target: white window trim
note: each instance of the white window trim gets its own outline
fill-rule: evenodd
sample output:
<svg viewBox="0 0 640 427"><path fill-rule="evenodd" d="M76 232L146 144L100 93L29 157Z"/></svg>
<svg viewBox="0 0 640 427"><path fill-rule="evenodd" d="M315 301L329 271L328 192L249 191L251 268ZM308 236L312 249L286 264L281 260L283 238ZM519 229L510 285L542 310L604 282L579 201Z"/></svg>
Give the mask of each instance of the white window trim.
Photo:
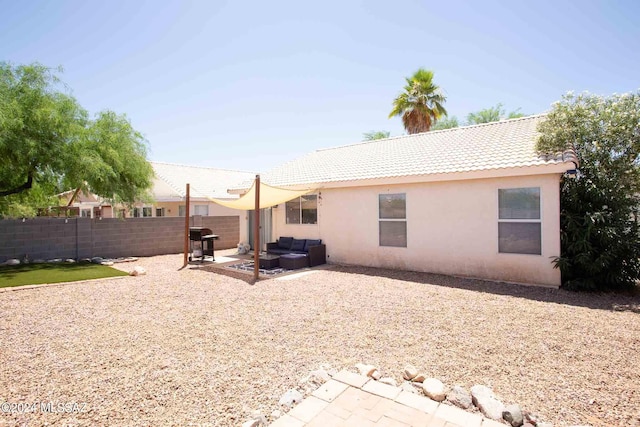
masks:
<svg viewBox="0 0 640 427"><path fill-rule="evenodd" d="M498 227L496 230L496 253L505 256L542 256L544 252L543 211L543 188L540 186L522 186L520 187L511 187L497 188L496 197ZM530 254L506 252L500 252L499 239L499 223L540 223L540 254ZM500 190L517 189L522 189L526 188L539 188L540 206L540 219L500 219L500 207L499 194Z"/></svg>
<svg viewBox="0 0 640 427"><path fill-rule="evenodd" d="M378 217L378 247L391 248L395 248L404 249L408 248L409 238L409 234L407 216L408 207L407 198L407 192L401 193L380 193L377 195ZM380 222L402 222L407 223L406 230L406 246L393 246L381 245L379 232L380 226ZM405 218L380 218L380 196L385 195L389 195L391 194L400 194L404 195L405 203Z"/></svg>
<svg viewBox="0 0 640 427"><path fill-rule="evenodd" d="M317 193L310 193L305 195L316 195L316 223L302 223L303 218L302 211L302 203L301 196L297 197L299 206L299 222L295 223L291 222L288 222L287 208L287 204L295 199L290 200L283 203L284 207L285 225L300 226L310 226L314 227L318 226L320 221L319 208L319 198Z"/></svg>

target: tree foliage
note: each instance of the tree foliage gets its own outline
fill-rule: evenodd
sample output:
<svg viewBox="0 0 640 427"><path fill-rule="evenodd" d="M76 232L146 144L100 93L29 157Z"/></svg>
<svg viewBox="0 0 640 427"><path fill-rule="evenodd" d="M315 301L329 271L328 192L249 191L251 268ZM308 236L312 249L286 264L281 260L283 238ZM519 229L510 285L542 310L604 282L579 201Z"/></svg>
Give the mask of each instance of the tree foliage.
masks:
<svg viewBox="0 0 640 427"><path fill-rule="evenodd" d="M371 131L363 134L364 141L368 141L375 140L389 138L390 136L390 132L388 131Z"/></svg>
<svg viewBox="0 0 640 427"><path fill-rule="evenodd" d="M434 124L442 117L448 115L443 105L446 100L439 86L433 82L434 72L421 68L410 77L406 79L406 84L403 91L393 102L393 108L389 115L389 119L396 116L401 116L405 128L408 133L412 134L429 131Z"/></svg>
<svg viewBox="0 0 640 427"><path fill-rule="evenodd" d="M502 104L498 103L496 106L487 108L476 112L469 113L467 117L467 123L470 125L487 123L494 122L501 120L502 118L506 118L510 119L522 117L525 115L520 112L520 108L510 112L507 114L504 109Z"/></svg>
<svg viewBox="0 0 640 427"><path fill-rule="evenodd" d="M134 130L127 118L109 111L101 112L93 119L64 88L54 70L37 64L15 66L2 62L0 66L0 156L3 160L0 166L0 216L32 214L37 207L42 207L51 203L50 196L65 190L87 186L97 195L119 202L131 203L146 196L146 190L150 188L153 171L146 159L146 142L140 133Z"/></svg>
<svg viewBox="0 0 640 427"><path fill-rule="evenodd" d="M459 127L459 122L456 116L453 116L449 118L448 117L444 118L441 119L436 122L434 126L432 126L431 130L441 130Z"/></svg>
<svg viewBox="0 0 640 427"><path fill-rule="evenodd" d="M543 153L556 153L569 147L576 151L580 164L576 179L564 178L561 184L561 255L553 261L562 273L563 287L576 290L621 290L633 286L640 276L640 240L638 222L638 212L640 188L640 93L617 95L602 97L584 93L577 96L569 93L555 105L539 128L541 135L537 147Z"/></svg>

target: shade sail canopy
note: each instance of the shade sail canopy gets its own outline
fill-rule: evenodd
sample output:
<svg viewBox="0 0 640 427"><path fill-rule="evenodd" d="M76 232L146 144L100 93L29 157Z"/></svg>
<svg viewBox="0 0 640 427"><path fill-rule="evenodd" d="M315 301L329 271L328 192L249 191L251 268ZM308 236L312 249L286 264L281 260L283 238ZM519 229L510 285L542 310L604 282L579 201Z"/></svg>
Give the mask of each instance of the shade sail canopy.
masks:
<svg viewBox="0 0 640 427"><path fill-rule="evenodd" d="M260 209L274 206L304 195L311 192L315 189L296 190L292 190L271 186L261 182L260 185ZM256 180L248 191L238 199L233 200L214 198L207 198L213 202L233 209L244 210L252 210L256 208L255 204Z"/></svg>

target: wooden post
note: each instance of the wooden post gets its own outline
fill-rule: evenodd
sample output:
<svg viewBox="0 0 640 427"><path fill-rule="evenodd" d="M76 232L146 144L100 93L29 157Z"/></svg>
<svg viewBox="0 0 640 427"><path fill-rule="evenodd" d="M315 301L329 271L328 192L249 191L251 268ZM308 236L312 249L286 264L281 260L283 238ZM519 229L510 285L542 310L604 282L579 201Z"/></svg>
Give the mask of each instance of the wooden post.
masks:
<svg viewBox="0 0 640 427"><path fill-rule="evenodd" d="M189 207L190 203L190 185L188 182L186 185L186 197L185 218L185 226L184 249L184 261L183 268L188 265L189 241L189 229L190 211Z"/></svg>
<svg viewBox="0 0 640 427"><path fill-rule="evenodd" d="M260 175L256 175L255 184L255 200L254 223L254 280L258 280L259 276L259 264L260 242Z"/></svg>

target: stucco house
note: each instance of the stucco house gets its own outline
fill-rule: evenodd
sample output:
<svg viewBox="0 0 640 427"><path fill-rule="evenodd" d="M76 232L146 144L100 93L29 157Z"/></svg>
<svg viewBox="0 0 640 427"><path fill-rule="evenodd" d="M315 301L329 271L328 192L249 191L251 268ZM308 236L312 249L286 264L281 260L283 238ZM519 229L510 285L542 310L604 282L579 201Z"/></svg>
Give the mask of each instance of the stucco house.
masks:
<svg viewBox="0 0 640 427"><path fill-rule="evenodd" d="M536 152L537 126L544 114L492 123L390 138L319 150L282 165L262 175L261 179L269 185L293 189L314 188L314 192L274 207L265 216L270 217L270 235L262 238L273 240L281 236L322 239L326 244L328 262L428 272L557 287L561 284L560 271L553 268L552 258L560 254L560 179L566 172L576 168L576 157L571 151L552 156L541 156Z"/></svg>

